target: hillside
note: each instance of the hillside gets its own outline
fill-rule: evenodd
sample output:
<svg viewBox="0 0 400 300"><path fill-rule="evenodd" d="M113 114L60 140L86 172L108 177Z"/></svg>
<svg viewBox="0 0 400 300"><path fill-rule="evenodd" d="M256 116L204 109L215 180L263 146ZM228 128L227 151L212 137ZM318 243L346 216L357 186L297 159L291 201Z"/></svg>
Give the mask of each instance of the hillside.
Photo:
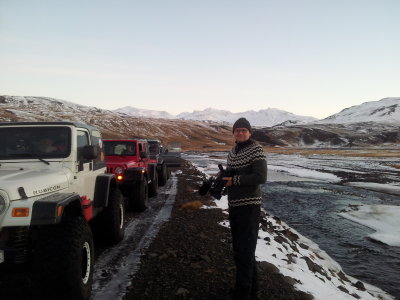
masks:
<svg viewBox="0 0 400 300"><path fill-rule="evenodd" d="M0 121L57 121L66 120L84 122L100 128L105 138L132 137L159 139L166 145L172 142L180 142L184 151L228 150L233 144L232 139L231 124L224 122L158 118L150 117L135 117L124 113L84 106L62 100L40 97L30 97L0 96ZM400 147L400 133L398 129L400 122L400 98L386 98L379 101L367 102L360 105L346 109L326 119L305 124L298 120L287 120L278 125L254 130L253 137L267 146L318 148L328 148L375 147L396 148ZM228 114L217 110L209 110L213 116ZM277 122L277 118L272 121ZM279 112L278 116L282 116Z"/></svg>
<svg viewBox="0 0 400 300"><path fill-rule="evenodd" d="M359 105L350 107L342 110L342 111L327 118L316 122L316 123L335 124L361 123L365 122L390 123L400 125L400 97L388 97L390 98L385 98L378 101L372 101L363 103Z"/></svg>
<svg viewBox="0 0 400 300"><path fill-rule="evenodd" d="M297 124L292 122L288 122L269 128L265 128L257 131L253 136L258 140L272 146L308 147L311 148L325 148L334 147L339 148L344 147L348 148L355 147L374 147L397 148L400 146L400 133L398 129L400 124L400 98L385 98L378 101L366 102L346 109L325 119L306 124Z"/></svg>
<svg viewBox="0 0 400 300"><path fill-rule="evenodd" d="M284 126L278 126L270 128L265 128L257 130L253 135L255 139L265 144L270 146L318 148L341 148L362 147L371 148L375 147L396 148L400 147L400 133L396 124L389 124L368 122L363 123L341 124L323 124Z"/></svg>
<svg viewBox="0 0 400 300"><path fill-rule="evenodd" d="M97 127L102 131L104 138L134 138L132 137L159 139L166 145L173 141L182 143L182 150L202 149L206 150L210 148L217 149L228 149L232 143L231 127L229 126L211 122L191 121L172 119L158 119L152 118L134 117L119 113L94 107L89 107L76 104L62 100L40 97L30 97L0 96L0 122L21 121L70 121L83 122Z"/></svg>

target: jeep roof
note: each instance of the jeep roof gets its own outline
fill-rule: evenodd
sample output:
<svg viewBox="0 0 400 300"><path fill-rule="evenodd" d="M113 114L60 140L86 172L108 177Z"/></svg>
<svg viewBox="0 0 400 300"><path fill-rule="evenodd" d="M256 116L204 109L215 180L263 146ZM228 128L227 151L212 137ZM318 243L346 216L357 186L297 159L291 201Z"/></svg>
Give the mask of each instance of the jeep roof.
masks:
<svg viewBox="0 0 400 300"><path fill-rule="evenodd" d="M30 121L26 122L0 122L0 126L9 126L28 125L66 125L73 126L81 128L85 128L89 130L99 130L99 129L90 125L88 125L84 123L79 122L61 121L43 122L39 121L35 122Z"/></svg>

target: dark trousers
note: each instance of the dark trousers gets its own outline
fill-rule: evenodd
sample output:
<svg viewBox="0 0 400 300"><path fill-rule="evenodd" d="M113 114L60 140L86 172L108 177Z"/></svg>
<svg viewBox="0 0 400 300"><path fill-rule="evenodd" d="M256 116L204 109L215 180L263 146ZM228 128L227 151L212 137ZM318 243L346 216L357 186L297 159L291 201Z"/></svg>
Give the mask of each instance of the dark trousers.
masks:
<svg viewBox="0 0 400 300"><path fill-rule="evenodd" d="M245 206L231 207L229 209L229 217L232 236L232 240L234 259L236 266L236 280L234 292L238 299L245 299L258 292L258 279L256 262L255 257L255 253L257 242L260 218L260 205L243 205Z"/></svg>

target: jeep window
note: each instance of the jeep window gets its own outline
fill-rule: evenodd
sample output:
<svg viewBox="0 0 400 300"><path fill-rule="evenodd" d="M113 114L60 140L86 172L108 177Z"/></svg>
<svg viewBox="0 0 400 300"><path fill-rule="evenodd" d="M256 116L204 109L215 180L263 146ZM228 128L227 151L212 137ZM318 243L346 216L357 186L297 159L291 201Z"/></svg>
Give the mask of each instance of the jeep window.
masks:
<svg viewBox="0 0 400 300"><path fill-rule="evenodd" d="M89 145L89 140L88 133L85 131L78 130L77 133L77 155L78 161L82 161L86 159L83 158L83 147Z"/></svg>
<svg viewBox="0 0 400 300"><path fill-rule="evenodd" d="M104 158L103 145L103 143L101 139L101 135L99 131L95 130L92 130L91 134L92 145L93 145L97 146L99 155L97 157L94 161L94 165L93 166L94 170L96 170L102 168L106 166Z"/></svg>
<svg viewBox="0 0 400 300"><path fill-rule="evenodd" d="M104 141L105 149L105 155L108 156L136 156L136 143L132 142L114 141Z"/></svg>
<svg viewBox="0 0 400 300"><path fill-rule="evenodd" d="M0 128L0 159L18 159L41 158L65 158L70 155L71 147L70 143L71 131L68 127L49 127L43 126L29 127L21 126L19 127L4 127Z"/></svg>

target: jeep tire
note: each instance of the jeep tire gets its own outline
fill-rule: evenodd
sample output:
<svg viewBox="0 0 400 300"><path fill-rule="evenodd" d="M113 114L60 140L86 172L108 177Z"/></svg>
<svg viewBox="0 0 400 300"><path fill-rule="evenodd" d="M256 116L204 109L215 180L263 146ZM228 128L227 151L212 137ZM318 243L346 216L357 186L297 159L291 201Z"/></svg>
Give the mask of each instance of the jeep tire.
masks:
<svg viewBox="0 0 400 300"><path fill-rule="evenodd" d="M71 215L65 216L60 224L42 227L36 231L37 235L34 248L32 266L33 275L32 278L34 299L45 299L86 300L90 298L93 278L93 265L94 261L93 240L92 234L89 226L82 216Z"/></svg>
<svg viewBox="0 0 400 300"><path fill-rule="evenodd" d="M158 174L159 180L158 182L159 186L164 186L166 184L168 176L167 168L165 163L164 162L161 166L161 169L160 169Z"/></svg>
<svg viewBox="0 0 400 300"><path fill-rule="evenodd" d="M92 227L95 238L96 244L98 240L102 244L110 245L115 244L119 242L123 239L124 235L125 226L124 222L125 208L123 197L119 189L115 188L110 188L108 199L108 206L101 212L99 216L92 221Z"/></svg>
<svg viewBox="0 0 400 300"><path fill-rule="evenodd" d="M133 198L134 199L130 199L130 204L134 211L140 212L144 211L147 207L148 203L148 185L147 180L145 177L143 180L139 181L136 182L134 186L134 190L132 194Z"/></svg>

